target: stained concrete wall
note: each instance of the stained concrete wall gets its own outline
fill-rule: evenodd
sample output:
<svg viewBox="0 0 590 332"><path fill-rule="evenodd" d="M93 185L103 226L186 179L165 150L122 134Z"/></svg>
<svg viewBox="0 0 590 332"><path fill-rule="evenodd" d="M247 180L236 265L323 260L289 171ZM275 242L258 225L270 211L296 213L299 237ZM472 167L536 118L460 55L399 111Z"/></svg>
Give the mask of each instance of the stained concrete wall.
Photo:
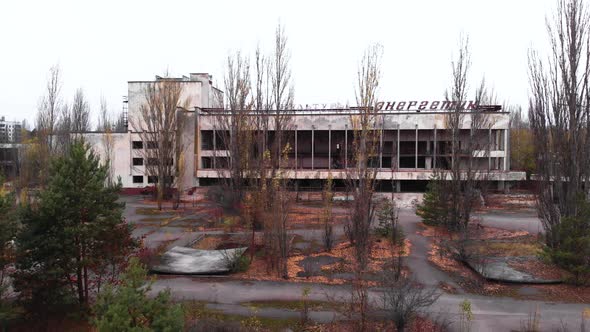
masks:
<svg viewBox="0 0 590 332"><path fill-rule="evenodd" d="M141 131L145 126L143 123L140 109L146 103L145 90L148 85L154 84L154 82L143 82L128 82L128 107L129 129L132 131ZM202 107L203 103L202 89L202 82L196 81L180 81L183 87L182 93L180 99L179 107L183 107L187 110L193 110L197 107Z"/></svg>
<svg viewBox="0 0 590 332"><path fill-rule="evenodd" d="M106 148L108 139L112 141L112 149L110 155L110 167L114 180L120 175L123 186L127 188L136 187L144 187L146 184L133 184L132 179L132 175L143 175L132 168L132 155L133 155L130 142L133 140L139 140L138 135L129 133L113 133L109 134L101 133L85 133L83 136L85 141L91 146L93 151L98 155L103 163L105 163L107 159L107 155Z"/></svg>
<svg viewBox="0 0 590 332"><path fill-rule="evenodd" d="M437 112L425 113L385 113L378 115L378 127L384 129L415 129L417 125L419 129L445 129L448 117L448 113ZM326 111L313 113L303 111L299 111L293 114L290 129L305 130L311 130L312 128L316 130L338 130L353 129L352 120L355 115L338 113ZM509 129L509 114L506 112L494 112L487 115L487 121L492 129ZM210 130L215 129L215 115L202 113L200 117L200 126L201 130ZM461 129L469 129L471 125L471 115L465 112L461 125Z"/></svg>

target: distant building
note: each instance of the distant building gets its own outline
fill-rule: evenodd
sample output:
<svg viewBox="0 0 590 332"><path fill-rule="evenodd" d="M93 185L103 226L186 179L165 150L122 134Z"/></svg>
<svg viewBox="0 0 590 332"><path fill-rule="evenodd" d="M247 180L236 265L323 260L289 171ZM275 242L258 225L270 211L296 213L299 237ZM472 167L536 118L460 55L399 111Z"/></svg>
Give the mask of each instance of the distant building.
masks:
<svg viewBox="0 0 590 332"><path fill-rule="evenodd" d="M145 154L140 150L153 148L153 142L143 142L138 132L139 128L134 128L132 120L139 117L141 107L145 102L145 87L151 84L155 84L164 78L157 76L154 81L128 81L128 94L124 101L124 117L127 131L122 133L117 132L108 134L112 142L111 168L114 178L120 177L125 191L131 193L137 193L147 186L155 186L155 178L146 174L145 165L149 161L144 159ZM176 78L166 78L166 80L174 79L182 84L183 88L181 99L185 108L178 108L178 114L182 122L191 124L183 126L183 137L195 137L195 110L201 108L211 108L222 107L219 103L222 98L222 92L212 85L212 76L206 73L192 73L187 76ZM105 154L105 142L107 134L97 132L84 134L85 140L92 145L94 150L104 158ZM184 189L198 185L194 176L194 158L186 157L184 170L183 179ZM195 141L182 142L186 150L193 154Z"/></svg>
<svg viewBox="0 0 590 332"><path fill-rule="evenodd" d="M21 137L22 127L20 122L12 121L6 121L4 115L0 119L0 170L5 178L13 178L18 175L19 155L19 149L21 141Z"/></svg>
<svg viewBox="0 0 590 332"><path fill-rule="evenodd" d="M502 111L500 106L478 106L471 104L472 108L484 113L489 123L485 128L477 129L479 141L475 151L464 151L470 132L472 110L468 110L469 102L465 102L465 112L460 131L459 146L460 152L455 161L451 161L451 131L446 128L446 115L453 106L449 101L411 101L395 103L377 103L376 121L378 134L376 152L369 162L376 170L376 190L402 192L423 192L436 170L449 170L452 162L459 162L462 169L467 169L468 159L472 163L471 169L480 174L479 180L491 182L499 190L517 181L525 180L525 172L511 171L509 161L509 113ZM359 111L356 107L334 108L301 108L286 111L291 119L289 128L284 134L284 138L292 148L288 154L289 170L286 174L292 180L299 183L299 188L321 189L329 175L337 186L343 187L347 170L355 167L353 152L354 134L352 120ZM230 152L219 137L222 129L218 125L220 116L232 116L222 110L198 109L196 116L197 135L196 158L195 178L199 185L215 184L230 173L223 171L231 157ZM274 137L271 129L269 137Z"/></svg>
<svg viewBox="0 0 590 332"><path fill-rule="evenodd" d="M20 122L12 121L6 121L3 115L0 119L0 143L21 143L21 133L22 127Z"/></svg>
<svg viewBox="0 0 590 332"><path fill-rule="evenodd" d="M460 105L445 101L377 102L379 134L378 152L370 162L377 170L377 188L383 191L424 191L436 169L450 169L450 131L446 129L445 114L455 107L465 109L466 120L462 125L459 146L465 146L465 140L470 136L469 119L472 110L477 109L487 114L491 120L490 125L479 130L482 143L476 151L462 151L456 162L465 165L468 155L474 156L473 168L486 173L485 180L502 189L514 182L524 180L526 173L511 171L509 160L509 113L501 110L501 106L480 106L468 101ZM351 118L359 111L353 107L330 108L315 106L298 107L287 111L291 116L291 123L285 136L292 148L288 157L290 165L287 176L301 187L320 188L329 175L338 183L346 179L346 172L353 164L352 148L354 133ZM182 143L188 153L183 159L183 190L196 186L214 185L229 174L226 169L232 156L220 139L223 129L218 126L220 116L232 116L223 110L222 91L212 86L211 76L207 74L190 74L176 79L184 85L182 100L187 107L177 110L183 124ZM129 192L138 192L145 187L155 185L155 179L147 175L144 166L150 160L145 160L141 150L153 148L153 142L143 142L135 127L128 125L127 132L110 134L113 138L112 169L115 177L120 176L124 187ZM162 79L158 77L153 81L128 81L128 119L136 116L145 100L145 87ZM93 145L95 150L104 156L105 133L89 133L84 136ZM274 137L271 129L268 137Z"/></svg>

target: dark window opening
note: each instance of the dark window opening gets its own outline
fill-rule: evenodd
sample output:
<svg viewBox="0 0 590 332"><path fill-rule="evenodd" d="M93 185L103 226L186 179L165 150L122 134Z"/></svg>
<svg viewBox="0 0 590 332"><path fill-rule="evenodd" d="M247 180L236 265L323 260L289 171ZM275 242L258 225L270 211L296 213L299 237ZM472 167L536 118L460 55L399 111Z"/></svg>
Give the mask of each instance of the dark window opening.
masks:
<svg viewBox="0 0 590 332"><path fill-rule="evenodd" d="M141 141L133 141L132 144L132 148L135 149L143 149L143 142Z"/></svg>
<svg viewBox="0 0 590 332"><path fill-rule="evenodd" d="M144 177L142 176L133 176L133 183L137 183L136 184L140 183L142 184L144 180Z"/></svg>
<svg viewBox="0 0 590 332"><path fill-rule="evenodd" d="M429 181L417 180L409 180L405 181L400 181L400 186L401 192L425 192L427 188L428 182Z"/></svg>
<svg viewBox="0 0 590 332"><path fill-rule="evenodd" d="M204 150L213 150L213 132L208 130L209 131L201 131L201 149Z"/></svg>
<svg viewBox="0 0 590 332"><path fill-rule="evenodd" d="M201 158L202 162L202 168L205 169L209 169L213 168L212 162L212 158L210 157L203 157Z"/></svg>
<svg viewBox="0 0 590 332"><path fill-rule="evenodd" d="M147 180L149 184L154 184L158 182L158 177L156 176L148 176L148 179Z"/></svg>
<svg viewBox="0 0 590 332"><path fill-rule="evenodd" d="M158 146L157 142L152 141L148 141L146 144L147 149L157 149L158 147Z"/></svg>
<svg viewBox="0 0 590 332"><path fill-rule="evenodd" d="M143 158L133 158L133 166L142 166L143 164Z"/></svg>
<svg viewBox="0 0 590 332"><path fill-rule="evenodd" d="M220 168L223 169L225 168L229 168L229 158L227 157L217 157L216 160L216 168Z"/></svg>
<svg viewBox="0 0 590 332"><path fill-rule="evenodd" d="M390 157L383 157L382 160L382 167L385 168L391 168L392 166L392 158Z"/></svg>
<svg viewBox="0 0 590 332"><path fill-rule="evenodd" d="M156 158L147 158L147 163L145 163L149 166L157 166L158 164L158 159Z"/></svg>
<svg viewBox="0 0 590 332"><path fill-rule="evenodd" d="M414 141L403 141L401 142L400 143L400 155L409 154L410 154L414 155L416 151L416 142Z"/></svg>
<svg viewBox="0 0 590 332"><path fill-rule="evenodd" d="M416 168L415 165L415 157L400 157L400 168Z"/></svg>
<svg viewBox="0 0 590 332"><path fill-rule="evenodd" d="M424 157L420 157L419 155L418 160L418 164L417 168L425 168L426 166L426 158Z"/></svg>

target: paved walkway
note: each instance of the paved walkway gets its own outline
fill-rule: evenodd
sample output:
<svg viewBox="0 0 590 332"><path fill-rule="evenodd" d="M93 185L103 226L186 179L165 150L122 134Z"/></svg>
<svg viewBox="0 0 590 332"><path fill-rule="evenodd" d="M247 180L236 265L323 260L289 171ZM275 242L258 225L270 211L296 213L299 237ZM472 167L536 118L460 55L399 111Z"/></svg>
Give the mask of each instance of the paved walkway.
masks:
<svg viewBox="0 0 590 332"><path fill-rule="evenodd" d="M303 286L311 286L310 300L326 301L328 298L345 300L350 292L343 286L335 286L281 282L255 281L238 281L223 277L213 277L209 278L160 276L151 289L154 293L169 287L176 300L190 299L209 302L211 306L229 313L247 315L251 311L239 303L262 300L300 300ZM579 330L582 310L590 305L517 300L510 298L487 297L468 294L443 294L430 310L434 312L442 312L454 321L458 321L459 304L466 299L470 300L475 318L472 331L502 331L519 330L522 322L527 320L531 312L537 308L541 321L541 331L556 331L565 326L570 330ZM416 233L419 229L417 224L420 220L411 209L401 209L400 214L400 222L412 244L412 251L406 262L419 282L429 287L436 287L442 281L456 286L451 277L431 265L426 258L429 250L429 239ZM534 233L539 229L539 222L535 215L529 212L521 213L494 212L479 215L485 225L510 229L524 229ZM128 220L133 222L145 217L136 215L135 208L142 206L135 197L123 198L127 203L125 214ZM281 318L295 317L299 314L289 311L269 308L259 310L257 315ZM333 312L313 312L312 318L319 321L330 321L338 316ZM179 236L179 241L187 241L181 228L164 227L156 232L168 232ZM320 230L307 231L302 230L309 238L320 239ZM371 300L379 303L381 296L377 289L370 291ZM146 228L157 231L149 226L137 230L135 236L147 232ZM159 237L154 233L152 239L158 242Z"/></svg>
<svg viewBox="0 0 590 332"><path fill-rule="evenodd" d="M195 300L221 304L216 307L232 314L248 314L247 309L238 305L244 302L266 300L296 301L301 299L302 290L304 286L311 286L309 300L325 301L329 299L346 299L349 293L345 286L314 285L297 283L260 281L238 281L219 278L166 277L157 279L152 288L152 292L157 292L169 288L174 298L178 300ZM577 304L569 304L535 301L525 301L508 298L486 297L467 294L455 295L443 294L431 309L430 312L441 312L454 321L458 321L459 305L463 300L468 299L471 303L474 316L473 331L502 331L519 330L522 322L528 319L530 313L537 308L541 321L542 331L557 331L564 323L572 330L579 329L581 313L589 305ZM281 318L287 318L291 315L288 311L276 310L259 312L260 315ZM369 293L371 301L379 303L381 296L379 291L373 290ZM334 317L335 313L326 312L317 315L330 320Z"/></svg>
<svg viewBox="0 0 590 332"><path fill-rule="evenodd" d="M417 224L422 220L415 215L413 211L408 209L402 209L399 214L400 223L406 236L411 241L411 249L409 257L406 258L405 263L410 269L414 278L423 285L431 287L437 287L441 281L453 286L458 290L461 289L453 280L449 275L433 266L427 259L430 248L430 239L416 233L420 230Z"/></svg>

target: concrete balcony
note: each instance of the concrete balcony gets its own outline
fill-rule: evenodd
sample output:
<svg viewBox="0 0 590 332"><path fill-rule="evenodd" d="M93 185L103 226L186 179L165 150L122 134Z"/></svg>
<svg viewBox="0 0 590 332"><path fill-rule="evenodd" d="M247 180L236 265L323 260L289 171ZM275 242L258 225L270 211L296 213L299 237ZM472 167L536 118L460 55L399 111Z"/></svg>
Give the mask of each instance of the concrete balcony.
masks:
<svg viewBox="0 0 590 332"><path fill-rule="evenodd" d="M347 179L347 172L354 178L354 169L343 170L341 169L329 170L325 169L319 170L309 170L307 169L301 170L288 169L283 171L286 178L293 179L327 179L330 174L333 179ZM376 180L430 180L434 175L434 171L430 170L402 169L394 171L387 169L378 169L376 176ZM526 180L526 173L518 171L509 171L494 170L490 171L480 171L474 175L477 180L492 181L521 181ZM195 172L196 178L225 178L229 176L229 171L220 169L200 169ZM445 171L444 175L447 180L451 178L449 173Z"/></svg>

